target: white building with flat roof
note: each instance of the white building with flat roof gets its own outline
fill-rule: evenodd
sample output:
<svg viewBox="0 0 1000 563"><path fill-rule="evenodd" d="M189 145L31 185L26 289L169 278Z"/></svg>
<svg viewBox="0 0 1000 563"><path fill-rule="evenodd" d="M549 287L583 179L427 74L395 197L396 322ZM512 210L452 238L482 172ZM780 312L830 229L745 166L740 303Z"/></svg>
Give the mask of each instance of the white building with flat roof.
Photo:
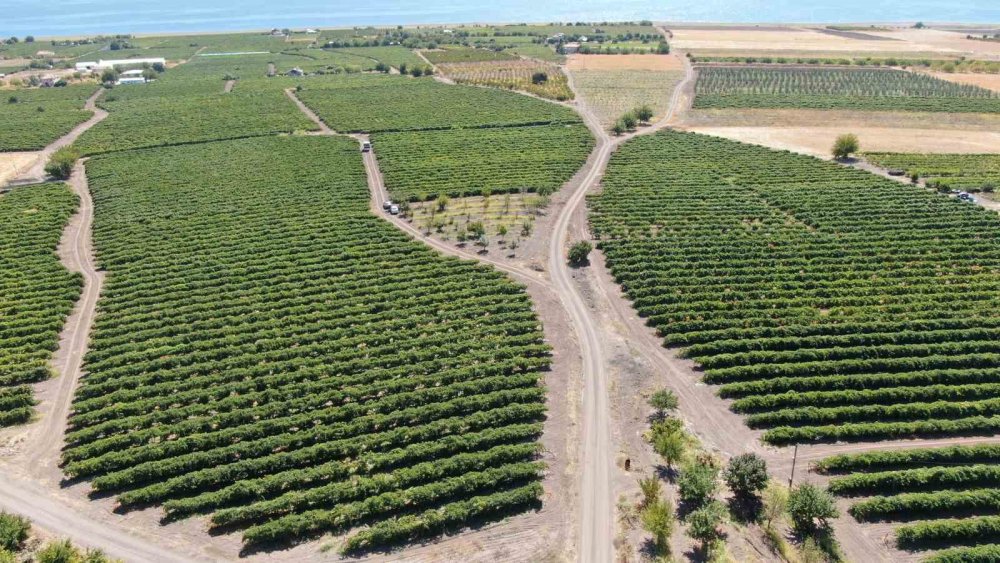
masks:
<svg viewBox="0 0 1000 563"><path fill-rule="evenodd" d="M86 62L77 62L74 68L78 71L83 71L102 70L119 66L127 66L149 64L166 64L165 58L135 58L131 59L111 60L102 60Z"/></svg>

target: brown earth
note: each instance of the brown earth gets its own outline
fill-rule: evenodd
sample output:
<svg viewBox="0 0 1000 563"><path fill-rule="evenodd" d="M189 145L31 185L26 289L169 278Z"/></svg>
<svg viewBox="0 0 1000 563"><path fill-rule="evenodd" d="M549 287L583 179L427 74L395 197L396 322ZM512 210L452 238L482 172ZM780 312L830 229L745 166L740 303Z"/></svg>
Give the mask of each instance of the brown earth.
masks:
<svg viewBox="0 0 1000 563"><path fill-rule="evenodd" d="M0 153L0 186L4 185L6 181L20 174L32 166L32 165L39 157L39 152L13 152L9 153Z"/></svg>
<svg viewBox="0 0 1000 563"><path fill-rule="evenodd" d="M1000 93L1000 74L964 73L928 72L925 73L946 81L964 84L970 84L995 91Z"/></svg>

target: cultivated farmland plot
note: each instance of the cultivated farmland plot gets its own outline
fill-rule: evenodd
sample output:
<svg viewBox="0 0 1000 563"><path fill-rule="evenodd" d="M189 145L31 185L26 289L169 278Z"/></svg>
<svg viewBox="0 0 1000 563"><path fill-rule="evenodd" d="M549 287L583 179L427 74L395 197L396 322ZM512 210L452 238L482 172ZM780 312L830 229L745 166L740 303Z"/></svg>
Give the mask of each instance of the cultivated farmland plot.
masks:
<svg viewBox="0 0 1000 563"><path fill-rule="evenodd" d="M901 548L913 550L953 548L931 557L928 561L993 561L1000 555L1000 472L1000 444L985 444L931 449L914 449L836 456L820 461L816 470L835 475L829 484L830 491L837 495L856 498L848 512L860 522L904 522L896 531L896 541Z"/></svg>
<svg viewBox="0 0 1000 563"><path fill-rule="evenodd" d="M530 60L521 59L509 61L491 61L472 63L445 63L437 65L439 70L458 83L469 84L525 91L542 97L562 101L573 99L573 91L568 87L567 79L558 66ZM536 83L533 78L540 73L546 77Z"/></svg>
<svg viewBox="0 0 1000 563"><path fill-rule="evenodd" d="M988 154L973 155L957 154L917 154L895 153L866 153L864 158L884 168L904 170L907 175L915 174L932 184L942 187L978 191L987 188L991 190L1000 187L1000 155Z"/></svg>
<svg viewBox="0 0 1000 563"><path fill-rule="evenodd" d="M40 150L88 119L92 113L83 109L86 99L96 91L96 85L81 84L57 88L40 88L3 90L0 94L0 134L0 151L21 151Z"/></svg>
<svg viewBox="0 0 1000 563"><path fill-rule="evenodd" d="M549 366L549 351L525 291L501 274L469 262L441 257L370 213L366 180L356 141L342 138L281 136L143 150L94 157L86 166L96 206L94 242L107 276L82 384L74 401L64 458L67 475L88 479L96 491L115 494L124 510L162 503L170 520L209 513L213 530L243 530L244 543L255 546L297 540L369 524L346 542L347 551L372 549L515 513L538 504L541 492L537 439L545 406L540 372Z"/></svg>
<svg viewBox="0 0 1000 563"><path fill-rule="evenodd" d="M0 197L0 293L0 427L29 421L35 402L29 384L50 378L49 361L58 344L59 334L80 293L82 281L79 275L67 271L60 263L55 251L64 228L77 205L77 199L63 183L19 187Z"/></svg>
<svg viewBox="0 0 1000 563"><path fill-rule="evenodd" d="M764 440L772 444L996 433L1000 426L1000 346L996 337L1000 334L1000 239L995 234L1000 221L994 213L931 192L816 159L700 135L671 132L630 140L611 157L602 193L590 199L592 227L614 276L642 316L703 369L706 382L717 385L752 427L766 429Z"/></svg>
<svg viewBox="0 0 1000 563"><path fill-rule="evenodd" d="M705 67L698 69L694 108L808 108L823 109L844 108L868 110L896 110L1000 113L1000 94L977 86L949 82L926 75L891 69L855 69L727 67Z"/></svg>

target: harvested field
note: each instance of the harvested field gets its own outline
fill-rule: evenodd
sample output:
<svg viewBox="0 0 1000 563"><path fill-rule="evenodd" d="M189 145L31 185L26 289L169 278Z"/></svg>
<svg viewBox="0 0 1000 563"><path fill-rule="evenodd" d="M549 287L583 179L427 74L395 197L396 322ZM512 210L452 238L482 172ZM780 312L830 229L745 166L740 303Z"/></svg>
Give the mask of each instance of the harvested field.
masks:
<svg viewBox="0 0 1000 563"><path fill-rule="evenodd" d="M568 56L566 66L569 71L593 70L606 71L633 70L666 71L683 71L684 65L682 58L676 55L637 54L633 55L592 55L574 54Z"/></svg>
<svg viewBox="0 0 1000 563"><path fill-rule="evenodd" d="M939 79L962 84L970 84L995 91L1000 92L1000 74L959 73L933 72L927 72L927 74Z"/></svg>
<svg viewBox="0 0 1000 563"><path fill-rule="evenodd" d="M920 45L931 50L942 51L952 51L980 58L996 60L1000 58L1000 42L995 42L972 40L966 38L967 32L955 32L932 29L906 29L897 31L873 33L882 37L899 39L913 45Z"/></svg>
<svg viewBox="0 0 1000 563"><path fill-rule="evenodd" d="M38 154L33 152L19 152L15 153L0 153L0 186L4 183L32 165L38 157Z"/></svg>
<svg viewBox="0 0 1000 563"><path fill-rule="evenodd" d="M935 47L908 40L888 42L884 38L896 38L887 34L879 34L879 39L861 40L823 33L816 30L772 31L675 29L671 44L675 49L695 51L702 55L708 54L702 51L723 50L735 50L744 54L749 51L781 51L814 52L818 51L843 53L854 52L873 53L877 52L902 53L938 51Z"/></svg>
<svg viewBox="0 0 1000 563"><path fill-rule="evenodd" d="M672 71L625 70L583 70L571 71L576 89L604 126L609 126L625 113L641 105L649 105L654 111L654 121L660 118L668 108L673 89L685 77L682 70Z"/></svg>
<svg viewBox="0 0 1000 563"><path fill-rule="evenodd" d="M830 150L837 136L846 132L857 133L864 151L882 152L958 153L963 154L990 153L1000 153L1000 132L879 127L855 127L838 125L833 127L693 127L688 130L739 141L826 158L830 158Z"/></svg>

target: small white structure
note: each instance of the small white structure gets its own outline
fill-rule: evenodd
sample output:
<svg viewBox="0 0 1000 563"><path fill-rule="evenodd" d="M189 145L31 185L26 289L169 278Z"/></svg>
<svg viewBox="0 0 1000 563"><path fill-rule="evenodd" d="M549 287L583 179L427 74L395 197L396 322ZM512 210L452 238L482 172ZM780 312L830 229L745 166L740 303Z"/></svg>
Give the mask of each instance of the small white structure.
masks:
<svg viewBox="0 0 1000 563"><path fill-rule="evenodd" d="M570 54L577 53L580 48L580 44L576 42L570 42L572 43L567 43L563 45L563 52L566 54Z"/></svg>
<svg viewBox="0 0 1000 563"><path fill-rule="evenodd" d="M85 71L102 70L119 66L128 66L148 64L166 64L166 59L162 58L139 58L116 60L102 60L76 63L75 68L78 71Z"/></svg>
<svg viewBox="0 0 1000 563"><path fill-rule="evenodd" d="M581 36L579 39L579 41L583 43L588 42L588 37L586 36Z"/></svg>
<svg viewBox="0 0 1000 563"><path fill-rule="evenodd" d="M311 28L309 28L305 30L306 35L307 34L317 34L318 32L318 30Z"/></svg>
<svg viewBox="0 0 1000 563"><path fill-rule="evenodd" d="M136 77L123 77L119 79L116 83L116 85L121 85L144 84L147 82L145 78L141 76Z"/></svg>
<svg viewBox="0 0 1000 563"><path fill-rule="evenodd" d="M135 69L131 70L126 70L119 75L122 77L131 77L142 76L144 71L141 69Z"/></svg>

